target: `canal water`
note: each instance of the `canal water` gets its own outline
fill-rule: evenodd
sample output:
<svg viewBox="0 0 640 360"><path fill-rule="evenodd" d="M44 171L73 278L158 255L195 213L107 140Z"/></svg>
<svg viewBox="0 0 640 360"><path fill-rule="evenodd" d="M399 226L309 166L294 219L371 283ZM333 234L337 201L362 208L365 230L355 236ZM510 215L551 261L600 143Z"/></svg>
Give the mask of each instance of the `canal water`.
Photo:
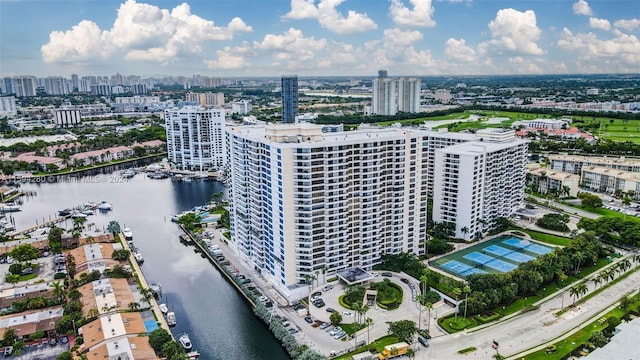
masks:
<svg viewBox="0 0 640 360"><path fill-rule="evenodd" d="M156 281L161 282L163 297L160 302L164 302L176 313L177 325L172 332L177 336L185 331L189 334L195 349L201 353L201 360L226 359L290 359L263 322L254 316L250 308L209 262L193 251L193 247L186 247L179 242L180 229L170 221L170 216L206 203L214 193L224 191L223 185L217 182L176 182L169 179L157 180L148 178L143 174L138 174L131 179L123 179L115 175L88 176L78 181L59 181L54 183L22 184L21 188L26 191L35 191L36 195L22 198L22 211L11 214L17 229L27 228L55 216L58 210L75 206L90 201L109 201L113 206L113 210L107 213L97 213L87 218L87 223L103 230L112 219L118 221L122 228L127 227L132 230L134 242L144 257L143 272L149 282Z"/></svg>

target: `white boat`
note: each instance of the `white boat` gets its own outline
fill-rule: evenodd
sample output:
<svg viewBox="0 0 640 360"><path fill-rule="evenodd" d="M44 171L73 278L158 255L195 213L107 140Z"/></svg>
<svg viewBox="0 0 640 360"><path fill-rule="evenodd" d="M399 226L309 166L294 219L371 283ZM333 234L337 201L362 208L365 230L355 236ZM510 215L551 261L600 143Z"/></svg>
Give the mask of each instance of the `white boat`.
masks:
<svg viewBox="0 0 640 360"><path fill-rule="evenodd" d="M87 215L83 213L77 212L78 213L73 213L71 216L71 218L75 219L77 218L81 218L86 219L88 215Z"/></svg>
<svg viewBox="0 0 640 360"><path fill-rule="evenodd" d="M98 209L101 210L105 211L112 210L112 205L109 203L105 201L100 201L102 202L98 205Z"/></svg>
<svg viewBox="0 0 640 360"><path fill-rule="evenodd" d="M90 209L86 209L82 211L82 214L87 215L94 215L94 211Z"/></svg>
<svg viewBox="0 0 640 360"><path fill-rule="evenodd" d="M153 282L149 284L150 289L153 291L156 298L160 298L162 295L162 289L160 283L156 282Z"/></svg>
<svg viewBox="0 0 640 360"><path fill-rule="evenodd" d="M125 240L131 240L133 239L133 235L131 230L128 228L124 228L123 230L123 234L125 238Z"/></svg>
<svg viewBox="0 0 640 360"><path fill-rule="evenodd" d="M13 205L5 204L4 205L0 205L0 212L16 212L21 210L21 206L17 205Z"/></svg>
<svg viewBox="0 0 640 360"><path fill-rule="evenodd" d="M192 344L189 337L187 333L183 333L179 338L178 340L179 342L185 350L191 350L192 348Z"/></svg>
<svg viewBox="0 0 640 360"><path fill-rule="evenodd" d="M135 252L134 257L139 264L143 264L144 263L144 259L142 255L140 253L136 253Z"/></svg>
<svg viewBox="0 0 640 360"><path fill-rule="evenodd" d="M171 221L173 222L177 222L179 221L179 217L181 216L178 215L172 215L171 217Z"/></svg>
<svg viewBox="0 0 640 360"><path fill-rule="evenodd" d="M136 175L136 171L132 169L129 169L122 172L122 176L125 178L131 178L135 176Z"/></svg>
<svg viewBox="0 0 640 360"><path fill-rule="evenodd" d="M158 306L160 310L163 314L167 314L168 310L168 308L166 304L164 303L160 303L162 304L158 304L160 305Z"/></svg>
<svg viewBox="0 0 640 360"><path fill-rule="evenodd" d="M190 351L192 352L187 353L187 357L190 359L197 359L200 355L200 353L196 350Z"/></svg>
<svg viewBox="0 0 640 360"><path fill-rule="evenodd" d="M167 322L168 326L175 326L176 324L176 317L174 312L168 312L167 315Z"/></svg>

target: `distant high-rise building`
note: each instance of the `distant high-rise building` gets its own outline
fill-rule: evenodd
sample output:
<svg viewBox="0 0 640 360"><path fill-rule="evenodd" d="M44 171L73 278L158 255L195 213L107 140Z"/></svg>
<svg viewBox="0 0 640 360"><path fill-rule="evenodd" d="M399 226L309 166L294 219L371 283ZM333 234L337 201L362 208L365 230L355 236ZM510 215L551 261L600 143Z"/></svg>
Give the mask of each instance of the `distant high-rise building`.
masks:
<svg viewBox="0 0 640 360"><path fill-rule="evenodd" d="M469 239L485 232L499 218L507 218L522 205L525 186L525 168L528 145L527 141L516 139L514 130L494 129L485 129L475 132L481 141L473 141L442 148L436 151L434 172L435 176L433 195L433 221L455 223L455 237Z"/></svg>
<svg viewBox="0 0 640 360"><path fill-rule="evenodd" d="M378 70L378 77L373 80L372 113L378 115L394 115L398 112L411 113L416 113L420 111L420 94L421 82L419 78L398 78L400 79L389 78L386 70Z"/></svg>
<svg viewBox="0 0 640 360"><path fill-rule="evenodd" d="M421 80L418 78L408 78L404 77L397 80L398 88L398 96L397 100L399 112L410 113L416 113L420 112L420 96Z"/></svg>
<svg viewBox="0 0 640 360"><path fill-rule="evenodd" d="M396 80L389 78L379 77L373 80L372 113L378 115L395 115L397 111L396 102Z"/></svg>
<svg viewBox="0 0 640 360"><path fill-rule="evenodd" d="M211 93L213 92L197 93L189 92L185 94L185 100L191 102L195 102L204 107L222 107L224 104L224 93Z"/></svg>
<svg viewBox="0 0 640 360"><path fill-rule="evenodd" d="M68 80L60 76L50 76L44 79L44 88L45 92L49 95L66 95L70 93L69 85Z"/></svg>
<svg viewBox="0 0 640 360"><path fill-rule="evenodd" d="M112 94L112 88L110 85L102 83L103 84L92 84L91 87L91 95L98 96L108 96Z"/></svg>
<svg viewBox="0 0 640 360"><path fill-rule="evenodd" d="M14 92L13 87L13 83L11 78L10 77L7 77L3 78L1 83L0 84L1 90L2 88L2 93L7 94L13 94Z"/></svg>
<svg viewBox="0 0 640 360"><path fill-rule="evenodd" d="M0 97L0 118L5 117L13 117L17 115L17 110L15 97L11 96L7 96L5 97Z"/></svg>
<svg viewBox="0 0 640 360"><path fill-rule="evenodd" d="M244 100L238 100L233 102L232 105L232 113L245 114L250 113L252 110L252 105L250 101L246 100L242 99Z"/></svg>
<svg viewBox="0 0 640 360"><path fill-rule="evenodd" d="M75 92L76 91L78 91L79 83L79 78L77 74L72 74L71 77L71 84L72 88L71 90Z"/></svg>
<svg viewBox="0 0 640 360"><path fill-rule="evenodd" d="M33 76L20 76L12 78L12 85L14 93L18 97L25 97L36 96L37 83L37 79Z"/></svg>
<svg viewBox="0 0 640 360"><path fill-rule="evenodd" d="M218 108L206 108L194 106L186 106L184 107L165 110L165 120L167 139L168 158L179 169L199 171L208 171L212 169L217 169L223 166L225 161L225 147L224 143L225 129L225 110Z"/></svg>
<svg viewBox="0 0 640 360"><path fill-rule="evenodd" d="M295 119L298 114L298 79L297 75L283 75L281 79L281 88L282 110L282 115L283 123L294 123Z"/></svg>
<svg viewBox="0 0 640 360"><path fill-rule="evenodd" d="M131 85L131 90L134 95L145 95L147 92L147 86L144 84L133 84L135 85Z"/></svg>

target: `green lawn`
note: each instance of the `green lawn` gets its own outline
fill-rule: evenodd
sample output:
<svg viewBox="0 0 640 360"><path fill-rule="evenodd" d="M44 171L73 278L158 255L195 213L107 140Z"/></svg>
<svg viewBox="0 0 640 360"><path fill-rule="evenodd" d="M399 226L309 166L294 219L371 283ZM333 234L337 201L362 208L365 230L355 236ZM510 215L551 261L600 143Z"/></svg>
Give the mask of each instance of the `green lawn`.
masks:
<svg viewBox="0 0 640 360"><path fill-rule="evenodd" d="M553 344L556 348L555 352L547 354L545 348L521 358L528 360L537 360L541 359L548 360L558 360L563 359L574 350L583 346L590 338L593 332L602 330L607 327L607 323L600 320L612 317L621 318L630 311L618 307L612 310L603 316L590 322L587 326L568 337L567 339L559 341ZM634 308L640 307L640 301L636 301L629 307Z"/></svg>
<svg viewBox="0 0 640 360"><path fill-rule="evenodd" d="M471 328L479 325L478 321L474 319L469 317L465 318L459 315L457 318L453 317L442 318L438 319L438 323L443 329L449 333L453 333L461 331L465 329Z"/></svg>
<svg viewBox="0 0 640 360"><path fill-rule="evenodd" d="M31 280L37 277L39 275L34 273L33 274L21 275L19 279L19 281L26 281Z"/></svg>
<svg viewBox="0 0 640 360"><path fill-rule="evenodd" d="M571 238L568 238L540 232L531 230L518 228L514 228L514 230L522 232L528 234L533 239L545 243L551 244L552 245L567 246L571 243Z"/></svg>
<svg viewBox="0 0 640 360"><path fill-rule="evenodd" d="M375 349L375 351L379 353L383 350L385 346L399 342L399 340L396 336L387 335L376 340L372 342L369 346L365 345L360 347L353 351L342 355L334 359L341 360L350 360L352 355L364 352L371 349ZM364 340L366 341L366 337Z"/></svg>

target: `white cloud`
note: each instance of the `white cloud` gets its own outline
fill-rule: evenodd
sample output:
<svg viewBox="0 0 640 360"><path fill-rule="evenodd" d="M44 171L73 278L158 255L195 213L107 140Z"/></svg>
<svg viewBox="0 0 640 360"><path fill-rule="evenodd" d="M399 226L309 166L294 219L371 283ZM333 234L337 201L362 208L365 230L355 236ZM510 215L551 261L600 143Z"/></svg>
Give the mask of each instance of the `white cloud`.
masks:
<svg viewBox="0 0 640 360"><path fill-rule="evenodd" d="M592 16L593 12L586 0L580 0L573 4L573 10L575 14L581 15Z"/></svg>
<svg viewBox="0 0 640 360"><path fill-rule="evenodd" d="M261 42L254 41L253 46L254 49L276 52L281 60L295 59L298 60L309 60L315 57L316 52L327 49L327 39L316 40L313 37L305 38L302 31L294 28L290 28L281 35L266 34Z"/></svg>
<svg viewBox="0 0 640 360"><path fill-rule="evenodd" d="M365 14L349 10L346 17L335 8L346 0L320 0L316 7L315 0L291 0L291 11L283 16L282 19L300 20L301 19L317 19L321 26L335 33L343 35L355 34L377 29L377 24Z"/></svg>
<svg viewBox="0 0 640 360"><path fill-rule="evenodd" d="M636 29L636 28L640 28L640 19L636 18L635 18L627 20L623 19L619 20L613 23L615 27L624 29L628 31L632 31Z"/></svg>
<svg viewBox="0 0 640 360"><path fill-rule="evenodd" d="M507 60L513 72L523 74L539 74L543 73L543 69L539 66L533 62L525 60L523 57L518 56L516 57L512 57Z"/></svg>
<svg viewBox="0 0 640 360"><path fill-rule="evenodd" d="M423 27L433 27L437 24L432 18L434 12L434 8L431 0L409 0L412 6L412 10L406 7L402 0L391 0L391 4L389 9L391 17L395 24L400 26Z"/></svg>
<svg viewBox="0 0 640 360"><path fill-rule="evenodd" d="M603 30L607 31L611 29L611 25L609 21L605 19L596 18L592 16L589 20L589 25L591 28Z"/></svg>
<svg viewBox="0 0 640 360"><path fill-rule="evenodd" d="M98 56L106 58L120 51L124 51L126 59L155 61L162 63L184 56L202 53L204 44L210 41L223 41L232 39L235 34L251 32L252 28L244 23L241 18L234 18L225 26L216 26L214 22L192 14L189 5L184 3L170 10L144 3L138 3L134 0L128 0L120 6L111 29L102 31L95 23L85 20L65 32L55 31L51 33L49 42L41 47L42 56L45 62L61 62L94 58Z"/></svg>
<svg viewBox="0 0 640 360"><path fill-rule="evenodd" d="M561 38L557 44L559 48L569 51L575 52L580 61L575 62L580 66L595 66L598 72L637 71L640 67L640 41L636 36L623 33L616 29L610 32L612 37L608 39L600 39L593 33L579 33L575 34L565 27L561 34Z"/></svg>
<svg viewBox="0 0 640 360"><path fill-rule="evenodd" d="M476 54L473 48L466 45L466 40L462 39L449 38L445 44L444 54L446 58L460 62L473 62L476 58Z"/></svg>
<svg viewBox="0 0 640 360"><path fill-rule="evenodd" d="M225 47L221 50L216 51L217 59L215 60L204 61L208 68L216 70L220 69L225 70L241 69L246 68L250 66L249 62L246 60L245 55L247 49L244 47Z"/></svg>
<svg viewBox="0 0 640 360"><path fill-rule="evenodd" d="M536 16L534 10L528 10L524 12L509 8L498 11L495 19L490 22L488 26L491 32L492 40L480 44L479 49L482 54L484 54L491 50L495 50L501 53L535 55L542 55L543 51L537 44L541 34L541 30L537 26Z"/></svg>
<svg viewBox="0 0 640 360"><path fill-rule="evenodd" d="M383 65L392 64L406 64L424 66L430 66L434 64L429 50L416 50L413 44L420 41L424 38L419 31L406 31L396 28L384 30L383 48L378 54L378 59Z"/></svg>

